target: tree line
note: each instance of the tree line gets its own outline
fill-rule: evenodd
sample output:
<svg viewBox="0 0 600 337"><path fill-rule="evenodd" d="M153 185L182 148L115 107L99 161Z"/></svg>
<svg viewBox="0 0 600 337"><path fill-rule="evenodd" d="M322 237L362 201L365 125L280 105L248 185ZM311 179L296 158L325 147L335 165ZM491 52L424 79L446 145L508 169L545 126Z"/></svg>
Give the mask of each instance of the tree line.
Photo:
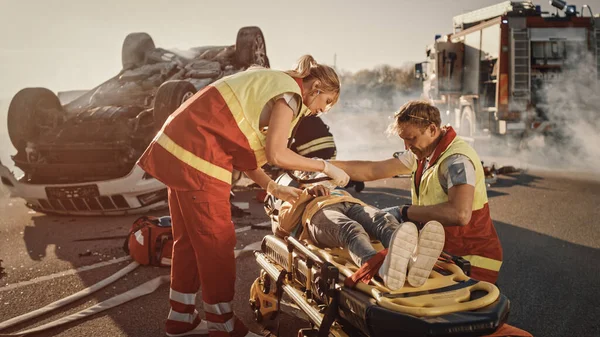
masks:
<svg viewBox="0 0 600 337"><path fill-rule="evenodd" d="M342 87L340 98L346 108L359 107L366 107L387 110L397 108L397 101L401 100L406 97L419 97L421 90L421 82L414 77L414 70L413 65L406 65L399 68L393 67L389 65L381 65L371 69L365 69L355 72L339 71Z"/></svg>

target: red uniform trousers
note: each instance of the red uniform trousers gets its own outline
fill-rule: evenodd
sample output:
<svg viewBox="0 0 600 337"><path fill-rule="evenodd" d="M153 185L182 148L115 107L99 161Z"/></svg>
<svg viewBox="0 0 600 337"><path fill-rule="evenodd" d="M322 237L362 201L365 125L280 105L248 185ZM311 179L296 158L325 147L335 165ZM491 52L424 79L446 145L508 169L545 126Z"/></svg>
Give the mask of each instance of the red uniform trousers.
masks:
<svg viewBox="0 0 600 337"><path fill-rule="evenodd" d="M204 309L211 337L231 336L240 337L246 335L248 329L233 315L232 306L236 277L234 249L236 242L236 234L231 219L229 198L231 186L216 179L208 178L202 190L192 191L177 191L169 189L169 204L172 221L174 242L171 272L171 293L170 298L171 310L166 327L168 333L179 333L187 331L194 327L200 320L192 321L197 314L195 307L195 295L201 286ZM183 317L188 322L181 322Z"/></svg>

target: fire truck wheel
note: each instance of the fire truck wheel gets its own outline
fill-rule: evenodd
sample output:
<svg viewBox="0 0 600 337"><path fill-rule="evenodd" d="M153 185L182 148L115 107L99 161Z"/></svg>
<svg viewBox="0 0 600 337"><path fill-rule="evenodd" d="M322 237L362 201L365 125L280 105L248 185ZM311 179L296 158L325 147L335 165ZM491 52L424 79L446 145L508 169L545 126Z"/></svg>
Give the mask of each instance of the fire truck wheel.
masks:
<svg viewBox="0 0 600 337"><path fill-rule="evenodd" d="M10 140L18 151L24 151L28 142L35 142L43 131L49 127L55 127L65 121L65 114L57 95L48 89L44 88L26 88L19 91L12 99L7 114L7 127Z"/></svg>
<svg viewBox="0 0 600 337"><path fill-rule="evenodd" d="M474 133L475 127L475 119L472 108L469 106L465 106L462 110L459 131L460 136L472 137Z"/></svg>
<svg viewBox="0 0 600 337"><path fill-rule="evenodd" d="M122 47L122 65L124 70L135 68L144 65L146 61L146 53L155 49L155 45L150 35L146 33L131 33L125 37Z"/></svg>
<svg viewBox="0 0 600 337"><path fill-rule="evenodd" d="M193 84L187 81L167 81L160 86L155 96L153 112L155 129L160 130L167 119L180 105L196 93L196 89Z"/></svg>

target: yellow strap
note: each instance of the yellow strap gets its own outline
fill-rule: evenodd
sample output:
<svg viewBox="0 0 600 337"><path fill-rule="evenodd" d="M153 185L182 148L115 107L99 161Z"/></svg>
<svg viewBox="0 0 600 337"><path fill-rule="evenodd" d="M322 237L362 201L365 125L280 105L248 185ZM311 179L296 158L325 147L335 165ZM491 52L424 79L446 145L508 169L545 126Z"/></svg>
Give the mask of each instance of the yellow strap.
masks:
<svg viewBox="0 0 600 337"><path fill-rule="evenodd" d="M325 143L313 146L309 148L304 149L298 152L298 154L303 155L323 149L328 148L335 148L335 143L331 142L326 142L328 143Z"/></svg>
<svg viewBox="0 0 600 337"><path fill-rule="evenodd" d="M206 174L229 184L232 182L232 173L229 171L223 168L213 164L195 155L177 144L166 135L162 133L157 137L156 142L181 161Z"/></svg>
<svg viewBox="0 0 600 337"><path fill-rule="evenodd" d="M475 255L464 255L466 256L462 256L462 257L470 262L472 266L473 266L494 271L499 271L502 264L502 261L500 261L493 259L481 256Z"/></svg>
<svg viewBox="0 0 600 337"><path fill-rule="evenodd" d="M324 142L334 142L333 136L325 136L327 137L323 137L315 139L309 142L297 147L297 150L300 151L317 144Z"/></svg>

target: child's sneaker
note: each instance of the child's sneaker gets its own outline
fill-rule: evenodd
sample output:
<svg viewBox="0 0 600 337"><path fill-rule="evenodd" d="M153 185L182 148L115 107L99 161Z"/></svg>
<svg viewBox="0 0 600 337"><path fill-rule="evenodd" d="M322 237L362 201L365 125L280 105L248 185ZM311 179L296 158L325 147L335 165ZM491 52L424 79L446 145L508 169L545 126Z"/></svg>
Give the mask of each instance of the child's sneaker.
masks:
<svg viewBox="0 0 600 337"><path fill-rule="evenodd" d="M410 222L401 223L401 227L394 232L390 241L387 254L379 270L379 274L382 278L386 287L392 290L397 290L403 287L406 279L408 263L416 247L418 239L418 231L416 226Z"/></svg>
<svg viewBox="0 0 600 337"><path fill-rule="evenodd" d="M420 232L415 257L410 264L407 279L409 284L414 287L420 287L427 281L434 266L443 249L445 241L445 234L443 226L438 221L429 221Z"/></svg>

